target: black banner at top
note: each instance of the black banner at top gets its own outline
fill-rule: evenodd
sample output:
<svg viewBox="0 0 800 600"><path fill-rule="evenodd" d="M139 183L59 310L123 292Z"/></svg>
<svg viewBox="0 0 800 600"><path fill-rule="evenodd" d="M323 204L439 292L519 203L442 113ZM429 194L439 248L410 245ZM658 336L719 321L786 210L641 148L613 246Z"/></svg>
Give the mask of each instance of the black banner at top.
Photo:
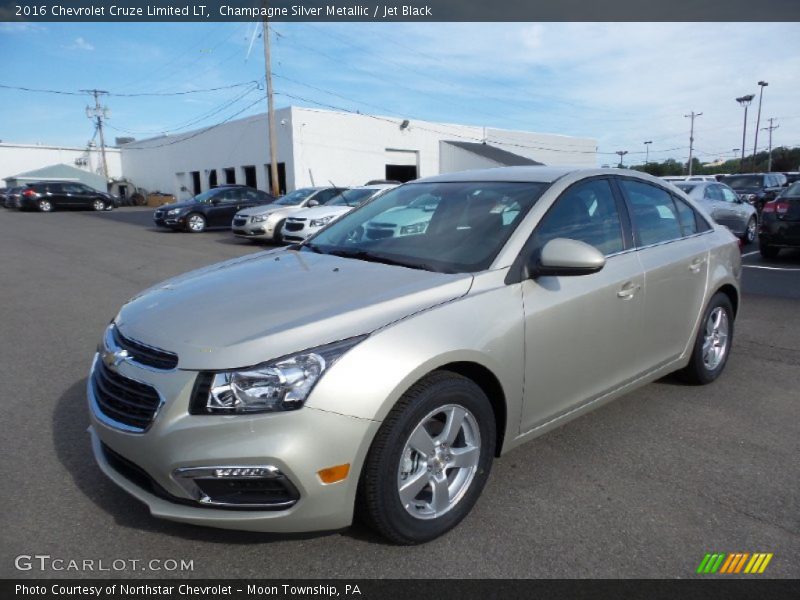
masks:
<svg viewBox="0 0 800 600"><path fill-rule="evenodd" d="M0 0L0 21L62 22L154 22L177 21L199 22L210 21L257 21L267 18L276 21L380 22L397 21L438 22L645 22L763 22L800 21L800 0L633 0L326 0L17 0Z"/></svg>

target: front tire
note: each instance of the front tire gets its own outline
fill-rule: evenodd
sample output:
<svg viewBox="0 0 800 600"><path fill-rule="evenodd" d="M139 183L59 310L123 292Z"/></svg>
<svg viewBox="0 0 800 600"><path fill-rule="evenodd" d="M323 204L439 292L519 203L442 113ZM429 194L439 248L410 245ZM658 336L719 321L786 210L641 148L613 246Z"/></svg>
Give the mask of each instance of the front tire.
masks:
<svg viewBox="0 0 800 600"><path fill-rule="evenodd" d="M691 384L702 385L710 383L717 379L722 372L728 360L734 332L734 313L731 301L725 293L718 292L711 299L704 313L694 346L689 364L680 372L684 380Z"/></svg>
<svg viewBox="0 0 800 600"><path fill-rule="evenodd" d="M186 216L186 231L190 233L202 233L206 228L206 220L204 216L198 213L192 213Z"/></svg>
<svg viewBox="0 0 800 600"><path fill-rule="evenodd" d="M282 229L285 223L285 218L276 224L274 231L273 238L273 242L276 244L282 244L283 240Z"/></svg>
<svg viewBox="0 0 800 600"><path fill-rule="evenodd" d="M362 518L372 529L397 544L410 545L426 542L440 536L458 524L472 509L488 479L495 450L496 436L494 412L486 395L473 381L452 372L441 371L431 374L410 388L385 419L373 442L363 468L359 485L357 510Z"/></svg>
<svg viewBox="0 0 800 600"><path fill-rule="evenodd" d="M97 212L103 211L106 209L106 205L104 201L100 199L97 199L92 202L92 209L95 211L99 211Z"/></svg>

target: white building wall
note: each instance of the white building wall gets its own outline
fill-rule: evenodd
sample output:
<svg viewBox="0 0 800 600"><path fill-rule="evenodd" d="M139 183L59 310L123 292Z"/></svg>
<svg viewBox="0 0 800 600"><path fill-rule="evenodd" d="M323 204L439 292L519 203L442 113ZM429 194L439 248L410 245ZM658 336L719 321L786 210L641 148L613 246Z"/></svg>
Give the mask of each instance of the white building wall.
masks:
<svg viewBox="0 0 800 600"><path fill-rule="evenodd" d="M99 149L88 150L85 148L29 144L0 143L0 181L6 178L26 172L57 164L64 164L102 175L102 161ZM119 148L106 148L106 157L110 178L117 178L122 175L121 154ZM84 159L87 164L76 164L76 161L82 162Z"/></svg>
<svg viewBox="0 0 800 600"><path fill-rule="evenodd" d="M596 166L596 141L591 139L412 120L407 127L401 128L402 119L378 117L316 109L288 107L276 111L278 139L278 161L285 163L287 190L312 185L360 186L369 180L386 178L386 164L416 165L419 178L434 175L442 171L440 160L440 141L483 141L549 165ZM229 122L209 130L136 142L122 147L122 167L124 175L135 184L148 190L172 193L181 199L192 196L191 171L201 171L202 190L208 189L208 171L218 170L218 184L225 181L222 169L232 166L237 171L237 183L244 183L242 166L256 165L258 189L267 190L267 166L270 161L266 114ZM189 189L181 192L181 185Z"/></svg>
<svg viewBox="0 0 800 600"><path fill-rule="evenodd" d="M216 170L218 184L225 183L224 168L235 168L237 183L245 183L243 166L255 166L258 188L268 192L267 170L270 159L266 115L255 115L209 129L178 135L159 137L127 144L122 147L122 167L124 175L137 186L151 192L156 191L174 194L179 199L187 199L192 196L192 171L200 171L202 191L209 189L209 175L212 170ZM278 152L278 161L286 163L287 184L291 190L292 156L290 110L286 108L276 111ZM188 190L182 191L184 185Z"/></svg>

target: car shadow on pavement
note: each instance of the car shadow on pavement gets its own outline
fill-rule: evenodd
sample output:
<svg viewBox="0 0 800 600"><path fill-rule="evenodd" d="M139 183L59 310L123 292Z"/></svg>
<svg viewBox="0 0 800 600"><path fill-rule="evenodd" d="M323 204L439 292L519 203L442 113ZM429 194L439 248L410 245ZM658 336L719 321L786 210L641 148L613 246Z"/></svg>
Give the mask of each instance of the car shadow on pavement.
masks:
<svg viewBox="0 0 800 600"><path fill-rule="evenodd" d="M100 212L90 211L86 211L86 215L100 219L112 221L133 226L141 227L143 226L155 230L160 229L154 227L153 218L153 209L145 207L127 207L116 209L112 211L104 211ZM164 229L166 232L171 230Z"/></svg>
<svg viewBox="0 0 800 600"><path fill-rule="evenodd" d="M152 517L144 505L120 489L104 475L95 462L87 429L88 421L85 392L87 380L83 378L69 387L57 401L53 414L52 425L54 448L58 459L70 475L77 489L93 502L97 507L112 516L117 525L141 531L172 535L191 540L230 544L259 544L316 538L337 534L350 534L349 530L342 531L283 534L215 529L163 520ZM361 539L361 534L355 534Z"/></svg>

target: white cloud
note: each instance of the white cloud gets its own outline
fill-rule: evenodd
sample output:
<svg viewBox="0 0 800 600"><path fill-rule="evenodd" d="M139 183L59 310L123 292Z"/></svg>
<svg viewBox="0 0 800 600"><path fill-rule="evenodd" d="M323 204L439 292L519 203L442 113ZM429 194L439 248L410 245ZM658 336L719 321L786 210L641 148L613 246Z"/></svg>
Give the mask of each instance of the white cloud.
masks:
<svg viewBox="0 0 800 600"><path fill-rule="evenodd" d="M0 22L0 34L19 34L39 32L45 31L45 28L38 24L27 22Z"/></svg>
<svg viewBox="0 0 800 600"><path fill-rule="evenodd" d="M93 51L95 49L93 45L88 42L82 37L76 37L74 42L69 48L69 49L89 51Z"/></svg>

